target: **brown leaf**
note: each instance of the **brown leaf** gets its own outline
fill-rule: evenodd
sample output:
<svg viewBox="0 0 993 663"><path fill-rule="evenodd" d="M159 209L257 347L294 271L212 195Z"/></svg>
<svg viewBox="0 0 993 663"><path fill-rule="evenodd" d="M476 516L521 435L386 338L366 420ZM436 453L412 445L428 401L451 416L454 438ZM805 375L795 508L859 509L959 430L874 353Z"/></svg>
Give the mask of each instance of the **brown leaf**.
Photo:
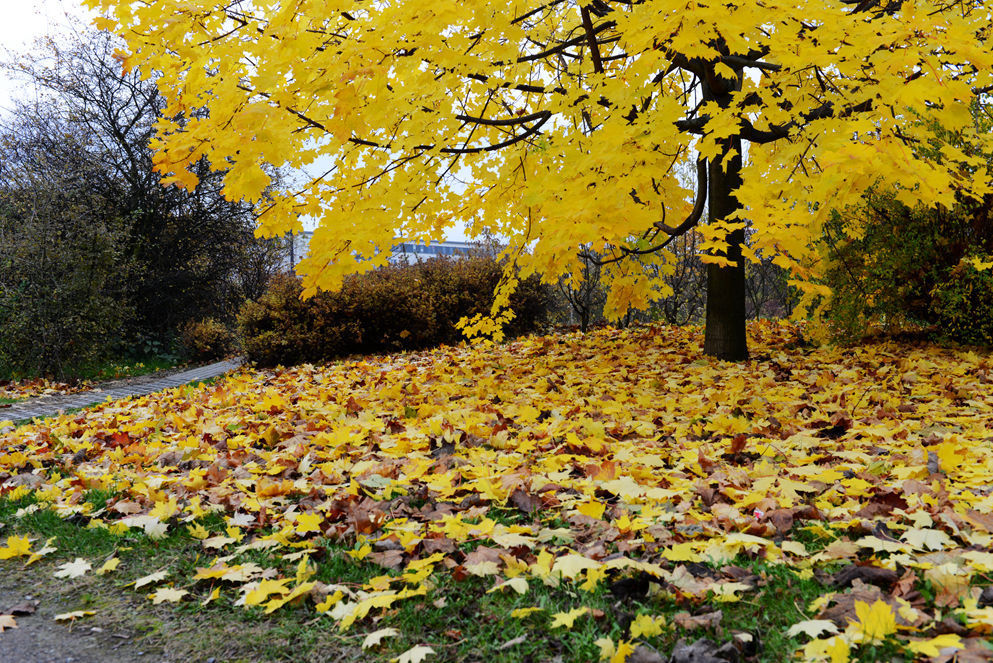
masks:
<svg viewBox="0 0 993 663"><path fill-rule="evenodd" d="M688 630L692 630L698 628L719 628L724 614L720 611L716 611L697 615L691 615L686 611L677 613L673 617L673 621L682 628Z"/></svg>
<svg viewBox="0 0 993 663"><path fill-rule="evenodd" d="M454 552L456 548L454 542L450 539L446 537L440 537L434 538L425 539L422 544L424 552L429 555L437 552L441 552L446 554Z"/></svg>
<svg viewBox="0 0 993 663"><path fill-rule="evenodd" d="M480 546L475 550L468 554L463 562L464 567L487 562L501 563L501 554L507 554L507 550L499 548L493 548L485 546Z"/></svg>
<svg viewBox="0 0 993 663"><path fill-rule="evenodd" d="M824 609L817 615L816 619L828 619L844 629L850 621L857 621L857 615L855 611L855 602L862 602L871 605L878 601L886 602L896 615L897 624L903 626L918 626L923 620L923 616L919 617L918 622L911 623L899 613L900 605L896 600L882 593L878 587L866 584L861 580L857 578L852 581L852 587L848 592L835 595L832 600L833 605Z"/></svg>
<svg viewBox="0 0 993 663"><path fill-rule="evenodd" d="M729 453L732 455L737 455L742 453L747 445L748 437L746 434L742 433L737 435L733 438L729 447Z"/></svg>
<svg viewBox="0 0 993 663"><path fill-rule="evenodd" d="M698 462L702 470L708 475L714 470L718 463L707 458L704 454L702 449L698 449Z"/></svg>
<svg viewBox="0 0 993 663"><path fill-rule="evenodd" d="M993 650L990 649L987 638L977 637L963 638L962 643L964 648L959 650L940 655L929 659L930 663L948 663L952 661L956 663L988 663L993 660Z"/></svg>
<svg viewBox="0 0 993 663"><path fill-rule="evenodd" d="M368 558L380 566L387 568L397 569L403 566L403 562L404 554L403 550L386 550L388 551L369 553Z"/></svg>
<svg viewBox="0 0 993 663"><path fill-rule="evenodd" d="M508 501L515 507L524 513L531 514L541 509L543 505L541 499L528 493L518 487L509 496Z"/></svg>
<svg viewBox="0 0 993 663"><path fill-rule="evenodd" d="M767 513L766 516L769 521L775 527L778 534L783 535L789 532L793 525L794 521L793 509L777 509Z"/></svg>
<svg viewBox="0 0 993 663"><path fill-rule="evenodd" d="M639 644L634 650L626 659L626 663L665 663L666 660L653 648L647 645Z"/></svg>
<svg viewBox="0 0 993 663"><path fill-rule="evenodd" d="M985 514L970 508L966 513L966 519L975 525L985 530L986 532L993 533L993 514Z"/></svg>
<svg viewBox="0 0 993 663"><path fill-rule="evenodd" d="M681 638L674 646L671 654L668 663L735 663L739 662L738 650L733 642L727 642L719 646L707 639L702 638L692 643L687 643Z"/></svg>
<svg viewBox="0 0 993 663"><path fill-rule="evenodd" d="M831 579L832 584L838 588L845 588L851 586L856 579L865 583L877 586L884 589L890 589L900 578L897 572L889 569L865 565L851 564L834 573Z"/></svg>
<svg viewBox="0 0 993 663"><path fill-rule="evenodd" d="M18 604L17 604L2 612L16 616L22 616L34 614L39 604L38 601L24 601Z"/></svg>

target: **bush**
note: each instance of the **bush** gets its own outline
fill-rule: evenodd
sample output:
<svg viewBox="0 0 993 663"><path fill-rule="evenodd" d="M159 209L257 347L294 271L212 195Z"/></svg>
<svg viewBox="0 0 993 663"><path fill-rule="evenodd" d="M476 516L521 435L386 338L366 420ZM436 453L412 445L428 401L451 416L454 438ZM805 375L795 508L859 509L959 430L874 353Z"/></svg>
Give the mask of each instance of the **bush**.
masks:
<svg viewBox="0 0 993 663"><path fill-rule="evenodd" d="M494 259L480 256L459 259L439 258L411 264L389 265L365 274L349 277L338 293L321 293L305 301L300 299L302 288L298 279L292 276L278 277L258 300L245 303L238 317L239 339L247 358L263 366L325 361L350 354L414 350L462 340L462 334L454 325L463 317L489 312L490 301L503 269ZM506 331L510 337L534 331L546 323L549 292L535 276L521 282L511 303L516 315Z"/></svg>
<svg viewBox="0 0 993 663"><path fill-rule="evenodd" d="M993 271L990 267L993 259L990 255L977 255L962 259L950 273L947 279L932 290L931 309L941 334L949 339L968 344L983 345L993 345ZM977 263L986 263L986 269L980 269Z"/></svg>
<svg viewBox="0 0 993 663"><path fill-rule="evenodd" d="M233 333L225 326L213 318L207 318L201 321L190 321L180 329L180 340L186 356L195 361L207 361L219 359L231 353L235 346L235 338Z"/></svg>
<svg viewBox="0 0 993 663"><path fill-rule="evenodd" d="M979 204L963 204L951 209L912 209L895 201L891 195L868 194L863 209L850 213L863 216L855 225L864 223L865 233L854 237L848 236L849 214L836 213L825 227L825 242L831 262L827 275L827 283L833 291L826 317L835 337L844 341L855 341L877 330L889 333L926 329L941 323L936 315L935 305L944 307L946 316L953 299L966 306L966 299L953 297L954 285L946 294L945 304L936 302L933 295L961 276L953 276L964 256L989 244L991 240L989 229L982 223L989 209ZM983 314L986 303L977 308L960 310L960 314L968 318Z"/></svg>

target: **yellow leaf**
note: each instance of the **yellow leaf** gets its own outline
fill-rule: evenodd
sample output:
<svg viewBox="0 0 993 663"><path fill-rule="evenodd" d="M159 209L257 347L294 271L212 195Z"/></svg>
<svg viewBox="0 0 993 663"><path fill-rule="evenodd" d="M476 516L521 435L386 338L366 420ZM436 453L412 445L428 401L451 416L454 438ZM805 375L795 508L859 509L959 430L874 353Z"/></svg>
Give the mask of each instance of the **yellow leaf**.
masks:
<svg viewBox="0 0 993 663"><path fill-rule="evenodd" d="M332 593L330 593L324 598L326 599L315 606L316 611L320 613L326 612L339 602L344 596L344 592L337 590Z"/></svg>
<svg viewBox="0 0 993 663"><path fill-rule="evenodd" d="M273 593L285 593L287 590L286 585L291 581L288 579L272 580L266 579L259 582L257 586L246 594L244 602L245 606L252 606L261 604L264 601Z"/></svg>
<svg viewBox="0 0 993 663"><path fill-rule="evenodd" d="M8 536L6 546L0 549L0 560L21 556L29 555L31 553L30 548L30 539L22 536Z"/></svg>
<svg viewBox="0 0 993 663"><path fill-rule="evenodd" d="M610 663L624 663L630 655L634 652L635 648L631 642L621 641L617 645L616 650L610 658Z"/></svg>
<svg viewBox="0 0 993 663"><path fill-rule="evenodd" d="M187 529L191 536L197 539L206 539L209 535L209 531L202 525L196 522L195 524L187 526Z"/></svg>
<svg viewBox="0 0 993 663"><path fill-rule="evenodd" d="M576 507L577 511L584 515L588 516L595 519L602 519L606 506L604 503L597 501L589 501L581 504Z"/></svg>
<svg viewBox="0 0 993 663"><path fill-rule="evenodd" d="M151 599L153 604L157 605L166 602L174 603L179 601L190 592L186 590L179 590L169 587L163 587L158 589L152 594L148 595L148 598Z"/></svg>
<svg viewBox="0 0 993 663"><path fill-rule="evenodd" d="M545 609L538 607L529 607L525 608L518 608L511 611L510 616L516 619L521 619L525 618L530 615L537 612L543 611Z"/></svg>
<svg viewBox="0 0 993 663"><path fill-rule="evenodd" d="M99 576L113 571L117 569L120 563L120 559L115 557L107 560L96 572Z"/></svg>
<svg viewBox="0 0 993 663"><path fill-rule="evenodd" d="M646 637L653 637L661 634L665 623L664 617L654 617L644 614L640 614L631 622L630 629L630 636L634 639Z"/></svg>
<svg viewBox="0 0 993 663"><path fill-rule="evenodd" d="M574 623L577 618L588 613L589 607L581 607L565 612L556 613L552 615L552 621L550 625L552 629L563 627L567 629L571 629Z"/></svg>
<svg viewBox="0 0 993 663"><path fill-rule="evenodd" d="M359 548L355 550L346 551L346 555L347 554L354 559L358 560L362 560L372 552L372 548L369 543L365 543Z"/></svg>
<svg viewBox="0 0 993 663"><path fill-rule="evenodd" d="M297 515L295 530L298 534L302 534L310 532L320 532L320 526L324 520L324 515L317 513L302 513Z"/></svg>
<svg viewBox="0 0 993 663"><path fill-rule="evenodd" d="M831 663L848 663L850 656L850 648L846 641L840 636L835 636L828 639L815 639L805 645L801 651L802 655L804 661L823 661L827 660Z"/></svg>
<svg viewBox="0 0 993 663"><path fill-rule="evenodd" d="M54 621L74 621L80 618L96 614L95 611L87 611L82 610L76 611L58 614L54 616Z"/></svg>
<svg viewBox="0 0 993 663"><path fill-rule="evenodd" d="M499 573L499 567L496 562L490 561L482 561L474 564L469 564L464 566L465 571L470 574L481 577L496 575Z"/></svg>
<svg viewBox="0 0 993 663"><path fill-rule="evenodd" d="M316 584L312 582L305 582L296 586L288 593L269 601L266 605L265 614L270 614L277 609L308 593ZM247 605L247 597L246 602Z"/></svg>
<svg viewBox="0 0 993 663"><path fill-rule="evenodd" d="M907 648L920 656L931 657L950 654L954 650L964 649L960 636L953 634L943 634L927 640L913 640L906 642Z"/></svg>
<svg viewBox="0 0 993 663"><path fill-rule="evenodd" d="M581 572L591 569L597 569L601 566L600 562L593 560L581 555L572 553L560 557L555 560L552 570L552 574L559 574L563 577L569 579L575 579Z"/></svg>
<svg viewBox="0 0 993 663"><path fill-rule="evenodd" d="M608 660L616 653L617 649L615 644L611 638L607 637L602 637L594 641L594 643L599 649L599 656L600 660Z"/></svg>
<svg viewBox="0 0 993 663"><path fill-rule="evenodd" d="M807 620L793 625L788 629L787 634L790 637L796 637L802 633L812 638L816 638L825 633L832 634L838 633L838 628L831 620Z"/></svg>
<svg viewBox="0 0 993 663"><path fill-rule="evenodd" d="M886 602L877 599L871 606L864 601L855 601L855 609L858 620L858 628L862 636L862 641L874 643L882 641L886 636L896 632L896 616L890 607Z"/></svg>

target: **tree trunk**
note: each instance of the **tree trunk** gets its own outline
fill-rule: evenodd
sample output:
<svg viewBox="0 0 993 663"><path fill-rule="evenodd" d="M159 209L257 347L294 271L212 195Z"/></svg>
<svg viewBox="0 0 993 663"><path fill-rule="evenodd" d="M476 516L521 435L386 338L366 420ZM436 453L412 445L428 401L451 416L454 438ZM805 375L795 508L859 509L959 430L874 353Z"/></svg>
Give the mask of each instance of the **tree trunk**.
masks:
<svg viewBox="0 0 993 663"><path fill-rule="evenodd" d="M734 361L746 360L748 356L745 322L746 314L745 272L741 248L744 241L744 229L729 233L727 258L735 263L735 267L725 267L712 264L707 265L707 298L704 354L720 359ZM724 160L724 154L714 158L709 165L708 219L711 223L724 218L738 209L738 203L732 192L741 184L741 139L729 138L725 144L724 153L733 150L737 153L733 158Z"/></svg>

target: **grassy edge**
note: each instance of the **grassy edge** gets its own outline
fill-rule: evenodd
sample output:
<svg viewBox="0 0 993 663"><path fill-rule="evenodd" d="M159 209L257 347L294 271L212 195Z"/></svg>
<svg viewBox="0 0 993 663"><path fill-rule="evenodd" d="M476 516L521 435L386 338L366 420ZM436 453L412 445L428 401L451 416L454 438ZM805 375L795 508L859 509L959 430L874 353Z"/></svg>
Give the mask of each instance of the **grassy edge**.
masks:
<svg viewBox="0 0 993 663"><path fill-rule="evenodd" d="M214 557L181 527L174 527L164 539L152 540L136 529L118 535L42 508L18 517L14 514L34 503L30 497L16 502L0 497L0 522L4 536L20 534L51 542L58 552L13 572L43 597L64 599L72 610L95 610L94 625L134 633L144 648L168 648L171 657L212 656L221 661L324 661L332 651L337 660L391 660L415 645L431 646L435 653L429 661L487 660L494 663L526 661L595 661L600 657L599 638L631 641L630 625L640 614L664 618L665 625L657 635L637 639L665 654L678 640L705 637L717 643L728 641L736 632L748 634L759 646L753 661L784 661L793 658L803 640L786 635L789 626L807 618L803 608L830 588L787 567L744 558L735 561L759 577L761 588L732 603L699 603L656 589L643 598L619 597L605 581L589 592L568 581L553 588L531 577L525 595L512 591L488 592L495 579L471 577L456 581L448 571L437 572L428 579L433 586L427 597L418 597L378 610L343 634L307 601L266 615L261 607L245 608L235 605L236 593L230 588L208 606L200 605L214 588L231 584L193 581L196 568L210 566ZM373 577L392 573L371 564L355 562L342 545L320 540L314 559L317 581L358 587ZM153 605L147 596L156 586L133 589L134 580L166 567L171 572L164 584L191 592L181 603ZM113 556L121 560L120 569L99 577L93 571L73 581L53 578L59 565L78 557L90 560L95 570ZM252 561L292 579L298 563L263 551L249 551L236 562ZM723 610L721 625L687 631L674 624L678 612L702 613ZM570 628L550 628L551 616L579 608L589 608ZM359 647L367 634L383 628L395 628L399 633L365 652ZM901 660L895 646L861 651L859 661ZM94 490L85 497L96 513L106 504L109 494ZM520 619L510 617L512 609L539 607L539 611ZM224 532L224 521L217 517L204 525L213 532ZM17 561L0 562L10 570Z"/></svg>

